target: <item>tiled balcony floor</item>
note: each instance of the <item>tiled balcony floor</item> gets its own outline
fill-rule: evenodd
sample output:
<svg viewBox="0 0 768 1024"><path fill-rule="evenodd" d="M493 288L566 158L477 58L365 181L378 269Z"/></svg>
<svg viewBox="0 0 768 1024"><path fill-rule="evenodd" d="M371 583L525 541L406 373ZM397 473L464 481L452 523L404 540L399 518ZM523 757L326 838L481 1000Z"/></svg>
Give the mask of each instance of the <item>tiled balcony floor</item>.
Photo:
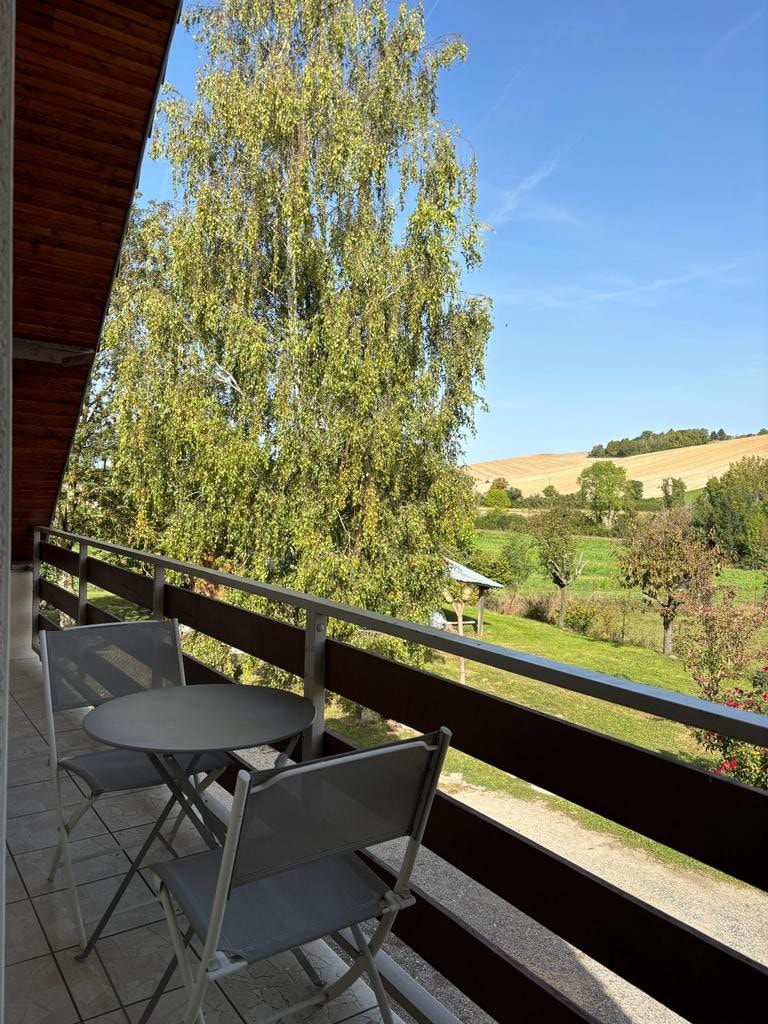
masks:
<svg viewBox="0 0 768 1024"><path fill-rule="evenodd" d="M12 659L11 670L7 860L6 1020L15 1024L135 1024L172 954L163 915L142 872L135 880L88 961L82 965L73 958L77 951L68 898L61 871L53 885L46 878L58 832L47 759L41 672L38 658L31 654ZM165 799L159 790L99 800L74 831L73 857L98 851L101 855L74 866L87 930L97 920L115 890L132 854L136 853ZM258 964L218 985L209 987L204 1007L207 1024L237 1024L257 1021L312 992L312 985L290 953ZM359 981L348 993L325 1007L288 1018L319 1024L374 1024L382 1019L368 986ZM152 1018L152 1024L179 1024L184 995L178 973ZM330 980L343 970L343 963L324 942L305 947L319 975ZM59 742L62 753L87 748L93 744L77 726L77 717L72 714L60 724ZM200 848L200 841L193 827L184 824L175 847L184 854ZM81 797L76 783L69 783L64 794L68 802L77 803ZM167 850L159 844L145 863L167 858ZM18 644L12 655L27 654Z"/></svg>

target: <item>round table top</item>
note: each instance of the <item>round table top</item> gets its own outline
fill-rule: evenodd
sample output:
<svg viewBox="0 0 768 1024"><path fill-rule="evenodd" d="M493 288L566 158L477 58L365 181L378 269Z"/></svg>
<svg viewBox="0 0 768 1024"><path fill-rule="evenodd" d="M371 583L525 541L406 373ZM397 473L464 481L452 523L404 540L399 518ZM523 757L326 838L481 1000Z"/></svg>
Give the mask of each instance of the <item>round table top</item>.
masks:
<svg viewBox="0 0 768 1024"><path fill-rule="evenodd" d="M152 753L181 754L242 750L279 741L300 732L310 724L314 716L314 708L310 700L289 692L262 686L212 684L152 689L109 700L90 711L83 720L83 728L90 737L109 746Z"/></svg>

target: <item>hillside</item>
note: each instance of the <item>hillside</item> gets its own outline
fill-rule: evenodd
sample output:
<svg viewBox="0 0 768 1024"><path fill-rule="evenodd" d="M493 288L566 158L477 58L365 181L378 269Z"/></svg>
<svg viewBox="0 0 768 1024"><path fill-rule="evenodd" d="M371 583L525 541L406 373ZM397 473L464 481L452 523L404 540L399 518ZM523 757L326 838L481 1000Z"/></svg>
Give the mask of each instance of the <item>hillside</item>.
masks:
<svg viewBox="0 0 768 1024"><path fill-rule="evenodd" d="M768 435L761 435L627 457L614 460L625 469L630 478L640 480L644 486L644 497L660 496L660 484L664 477L674 476L683 479L689 490L703 487L711 477L722 475L732 463L746 456L768 457ZM573 492L578 488L577 479L582 469L595 464L596 459L589 459L586 452L561 454L539 454L502 459L468 465L466 469L481 492L487 489L493 478L505 477L511 485L520 488L525 497L537 493L550 483L561 493Z"/></svg>

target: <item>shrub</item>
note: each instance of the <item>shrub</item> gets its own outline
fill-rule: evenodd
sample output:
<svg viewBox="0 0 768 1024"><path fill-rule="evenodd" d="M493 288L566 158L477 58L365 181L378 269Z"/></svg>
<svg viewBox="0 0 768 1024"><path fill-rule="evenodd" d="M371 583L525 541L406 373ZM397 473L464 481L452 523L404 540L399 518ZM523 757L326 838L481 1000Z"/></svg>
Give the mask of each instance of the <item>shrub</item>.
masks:
<svg viewBox="0 0 768 1024"><path fill-rule="evenodd" d="M486 610L493 612L508 615L522 615L526 599L520 597L518 594L505 590L489 592L486 601Z"/></svg>
<svg viewBox="0 0 768 1024"><path fill-rule="evenodd" d="M722 477L710 479L694 508L694 522L706 536L710 538L732 559L747 567L758 568L768 567L768 459L754 456L744 458L732 464Z"/></svg>
<svg viewBox="0 0 768 1024"><path fill-rule="evenodd" d="M763 632L768 620L768 606L746 606L737 604L735 590L728 588L712 589L702 596L701 601L691 605L677 640L677 649L682 661L690 671L704 698L760 714L768 714L768 666L756 669L768 656ZM760 748L707 730L694 730L694 734L705 750L717 757L714 772L760 788L768 788L768 748Z"/></svg>
<svg viewBox="0 0 768 1024"><path fill-rule="evenodd" d="M477 572L490 578L506 587L511 585L508 568L504 559L499 555L495 555L478 548L474 548L467 563L470 568Z"/></svg>
<svg viewBox="0 0 768 1024"><path fill-rule="evenodd" d="M528 579L534 570L536 563L536 555L532 539L526 534L515 532L505 543L501 553L500 560L504 566L505 579L498 578L500 582L514 590L518 590Z"/></svg>
<svg viewBox="0 0 768 1024"><path fill-rule="evenodd" d="M518 513L512 513L506 516L507 523L505 528L512 533L520 533L527 534L530 530L530 522L527 517Z"/></svg>
<svg viewBox="0 0 768 1024"><path fill-rule="evenodd" d="M697 738L708 752L715 755L718 765L712 769L715 773L761 789L768 789L768 748L760 747L711 732L697 730ZM733 687L722 692L722 700L728 706L764 715L768 714L768 665L753 678L751 688Z"/></svg>
<svg viewBox="0 0 768 1024"><path fill-rule="evenodd" d="M530 496L521 498L516 501L517 507L533 508L537 509L546 507L548 503L547 499L540 494L535 494Z"/></svg>
<svg viewBox="0 0 768 1024"><path fill-rule="evenodd" d="M654 512L660 511L664 507L664 501L662 497L644 497L635 502L635 511Z"/></svg>
<svg viewBox="0 0 768 1024"><path fill-rule="evenodd" d="M682 507L685 503L686 484L681 478L673 477L667 477L662 480L661 486L663 507L667 508Z"/></svg>
<svg viewBox="0 0 768 1024"><path fill-rule="evenodd" d="M535 566L535 558L532 541L527 535L515 534L508 539L500 553L495 555L478 548L473 550L467 563L469 567L501 584L504 588L519 589L531 574Z"/></svg>
<svg viewBox="0 0 768 1024"><path fill-rule="evenodd" d="M501 530L506 530L510 529L509 522L512 517L508 515L501 509L492 509L477 516L475 520L475 527L478 529Z"/></svg>
<svg viewBox="0 0 768 1024"><path fill-rule="evenodd" d="M488 508L507 509L510 505L510 499L506 490L499 488L492 488L484 495L484 503Z"/></svg>
<svg viewBox="0 0 768 1024"><path fill-rule="evenodd" d="M573 511L571 520L573 531L578 535L600 537L608 537L613 535L613 530L601 523L596 522L593 517L582 511Z"/></svg>
<svg viewBox="0 0 768 1024"><path fill-rule="evenodd" d="M522 614L525 618L544 623L551 624L555 622L556 616L556 602L553 594L547 593L543 593L526 597L523 603Z"/></svg>
<svg viewBox="0 0 768 1024"><path fill-rule="evenodd" d="M628 643L643 646L642 639L629 635L629 616L634 613L646 614L648 610L643 602L628 594L624 594L614 598L600 599L596 604L599 619L598 626L598 638L621 644Z"/></svg>
<svg viewBox="0 0 768 1024"><path fill-rule="evenodd" d="M565 616L565 625L576 632L585 635L593 635L598 622L599 616L595 602L572 599L568 606Z"/></svg>

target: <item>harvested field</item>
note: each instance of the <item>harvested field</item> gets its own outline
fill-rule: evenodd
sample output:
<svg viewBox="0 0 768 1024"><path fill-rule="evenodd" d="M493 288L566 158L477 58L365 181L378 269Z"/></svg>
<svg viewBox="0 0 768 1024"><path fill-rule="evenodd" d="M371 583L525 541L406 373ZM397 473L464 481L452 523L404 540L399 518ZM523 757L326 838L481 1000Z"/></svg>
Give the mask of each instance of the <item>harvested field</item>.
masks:
<svg viewBox="0 0 768 1024"><path fill-rule="evenodd" d="M703 487L712 476L720 476L727 471L729 465L745 456L757 456L768 457L768 435L760 435L610 460L624 467L630 478L640 480L644 487L644 497L660 496L662 479L671 476L682 478L689 490ZM473 464L466 467L478 490L484 493L493 478L504 477L513 486L520 488L525 497L535 494L551 483L561 493L573 492L578 488L577 479L581 471L599 460L589 459L586 452L561 454L536 454Z"/></svg>

